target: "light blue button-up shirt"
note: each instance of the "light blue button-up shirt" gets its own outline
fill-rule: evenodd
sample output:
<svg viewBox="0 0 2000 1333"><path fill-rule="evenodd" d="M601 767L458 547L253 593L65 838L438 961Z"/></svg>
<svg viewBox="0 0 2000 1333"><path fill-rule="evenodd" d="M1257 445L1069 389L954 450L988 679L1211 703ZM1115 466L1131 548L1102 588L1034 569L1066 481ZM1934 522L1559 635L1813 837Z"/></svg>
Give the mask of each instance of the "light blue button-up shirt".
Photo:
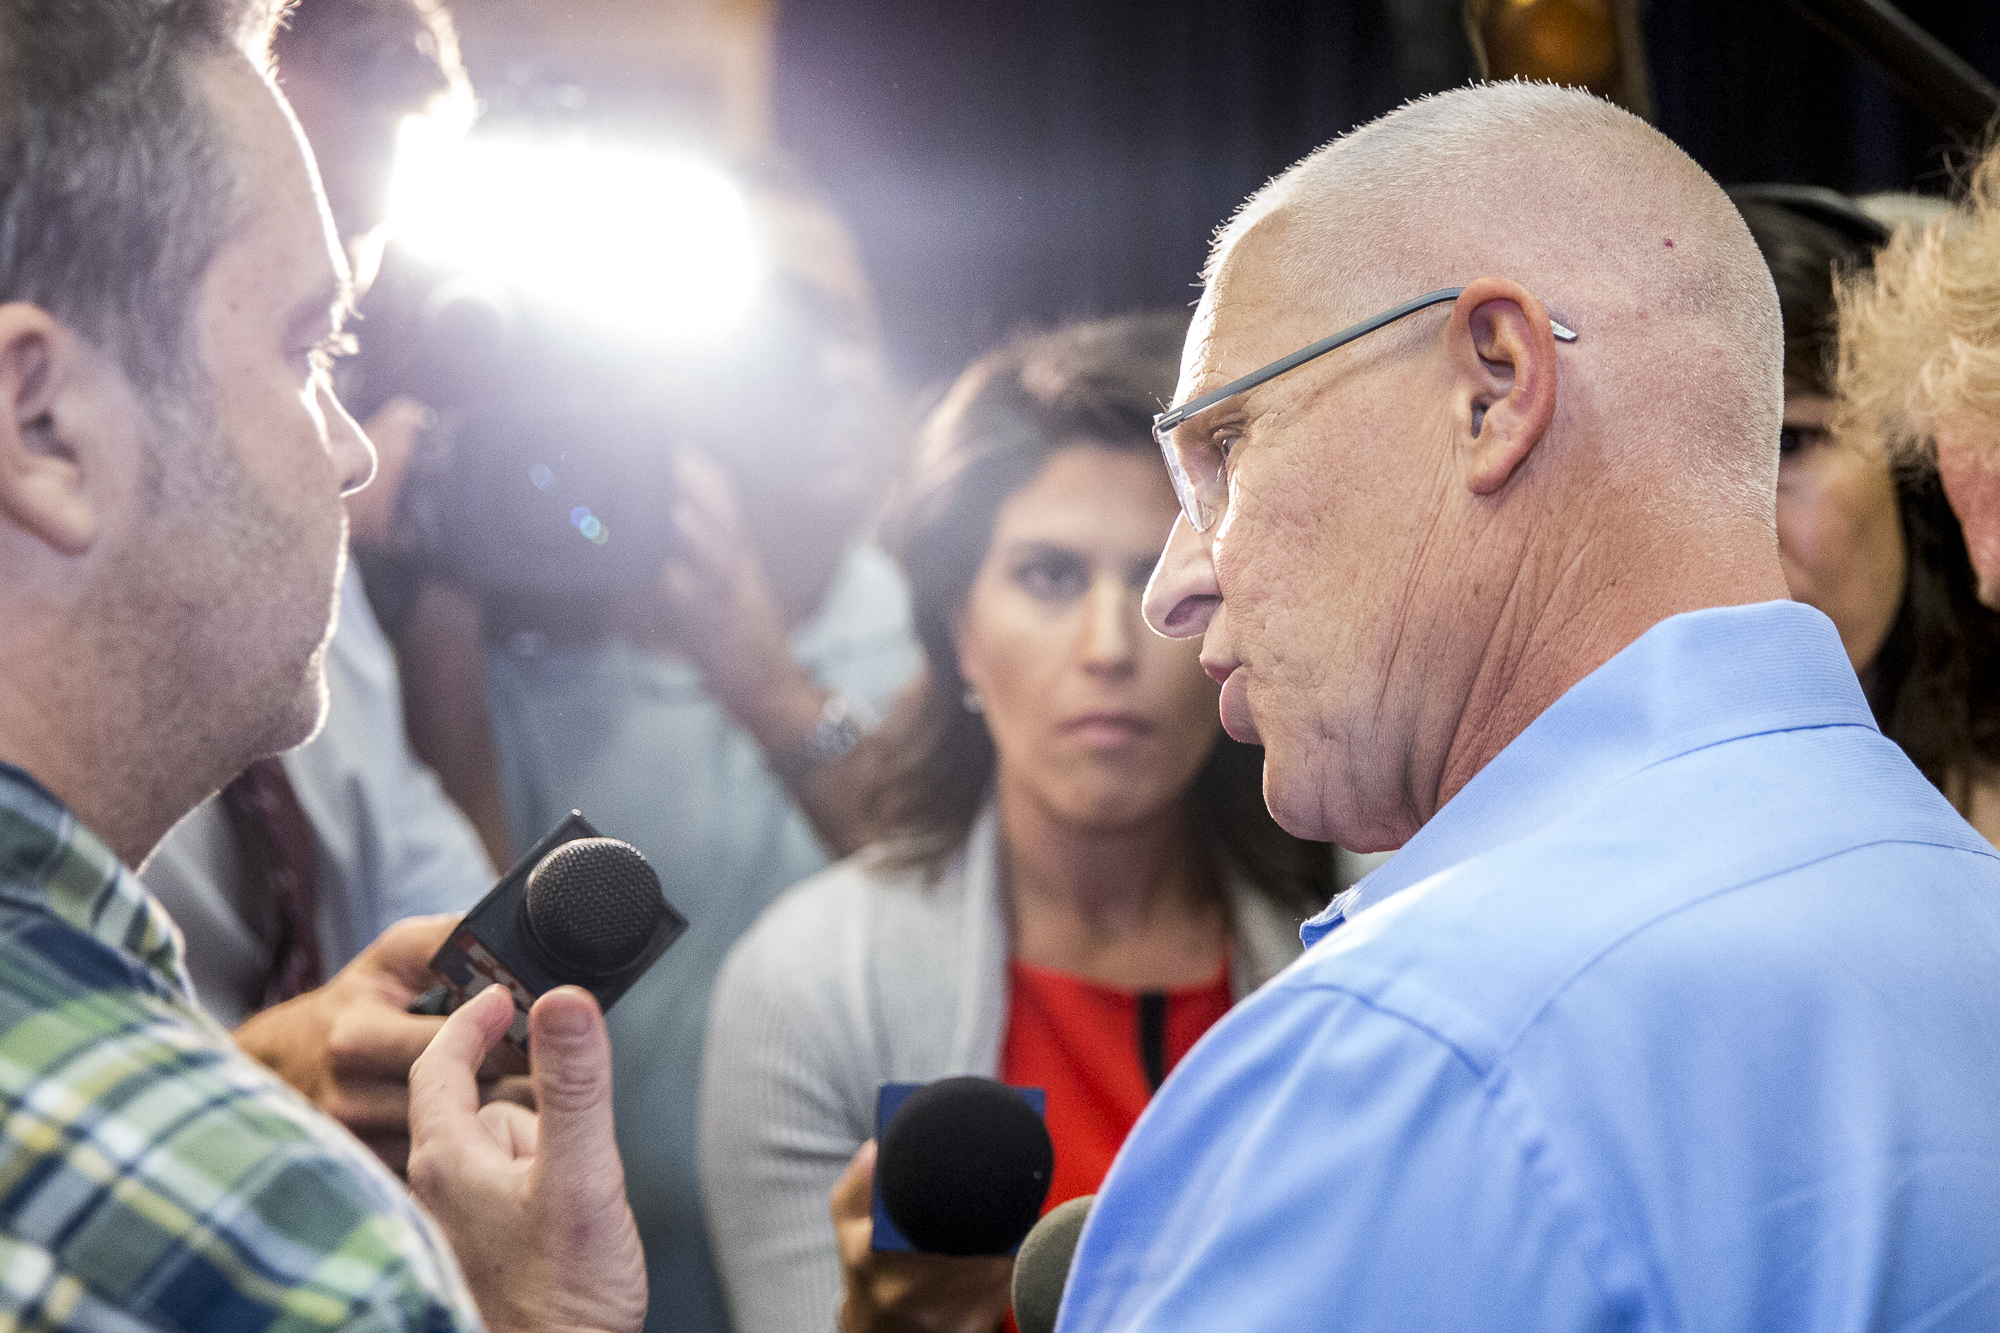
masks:
<svg viewBox="0 0 2000 1333"><path fill-rule="evenodd" d="M1102 1189L1073 1268L1061 1330L1700 1330L2000 1330L2000 860L1876 728L1830 622L1803 605L1775 603L1690 613L1664 621L1572 689L1529 727L1350 898L1308 926L1306 956L1222 1021L1182 1062L1133 1132Z"/></svg>

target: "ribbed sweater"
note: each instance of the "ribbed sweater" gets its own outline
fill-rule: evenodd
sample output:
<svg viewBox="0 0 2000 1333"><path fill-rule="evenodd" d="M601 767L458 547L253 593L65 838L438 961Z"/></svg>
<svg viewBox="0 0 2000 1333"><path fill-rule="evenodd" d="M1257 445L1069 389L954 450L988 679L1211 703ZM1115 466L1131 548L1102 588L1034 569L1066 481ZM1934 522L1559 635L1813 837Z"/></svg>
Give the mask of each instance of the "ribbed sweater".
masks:
<svg viewBox="0 0 2000 1333"><path fill-rule="evenodd" d="M1009 1003L1009 944L999 870L997 822L990 808L939 878L928 881L917 871L889 871L865 851L805 881L777 900L736 944L722 967L709 1012L699 1126L700 1175L711 1241L737 1333L828 1333L840 1298L841 1277L827 1194L855 1152L872 1134L877 1091L884 1081L920 1082L963 1073L998 1076ZM1233 989L1239 1000L1299 955L1298 923L1241 880L1232 879Z"/></svg>

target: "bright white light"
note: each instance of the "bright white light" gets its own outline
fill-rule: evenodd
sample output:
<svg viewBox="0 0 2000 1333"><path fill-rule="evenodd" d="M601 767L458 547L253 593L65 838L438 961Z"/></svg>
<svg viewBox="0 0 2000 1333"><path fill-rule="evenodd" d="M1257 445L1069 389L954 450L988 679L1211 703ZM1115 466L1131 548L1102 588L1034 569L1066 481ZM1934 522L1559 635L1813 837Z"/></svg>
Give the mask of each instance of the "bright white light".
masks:
<svg viewBox="0 0 2000 1333"><path fill-rule="evenodd" d="M745 193L716 167L690 155L594 143L582 137L541 138L463 135L414 116L402 125L390 203L395 240L423 258L483 272L551 298L628 333L669 341L725 331L747 312L762 276L761 254Z"/></svg>

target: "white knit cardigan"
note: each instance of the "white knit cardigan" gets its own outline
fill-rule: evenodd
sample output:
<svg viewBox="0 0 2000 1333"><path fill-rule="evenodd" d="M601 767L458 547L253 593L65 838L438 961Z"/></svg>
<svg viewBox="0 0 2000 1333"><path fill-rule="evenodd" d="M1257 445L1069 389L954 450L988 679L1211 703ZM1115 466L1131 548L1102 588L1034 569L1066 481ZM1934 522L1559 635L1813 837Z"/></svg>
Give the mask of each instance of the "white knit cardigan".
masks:
<svg viewBox="0 0 2000 1333"><path fill-rule="evenodd" d="M962 1073L997 1076L1009 1005L1009 944L1000 887L996 819L989 808L939 879L926 884L919 872L888 872L863 852L792 888L769 907L726 958L713 994L706 1039L699 1125L700 1176L711 1242L737 1333L825 1333L832 1326L841 1280L827 1194L856 1150L872 1135L877 1090L884 1081L920 1082ZM1229 884L1234 934L1232 990L1240 1000L1299 954L1298 923L1245 883Z"/></svg>

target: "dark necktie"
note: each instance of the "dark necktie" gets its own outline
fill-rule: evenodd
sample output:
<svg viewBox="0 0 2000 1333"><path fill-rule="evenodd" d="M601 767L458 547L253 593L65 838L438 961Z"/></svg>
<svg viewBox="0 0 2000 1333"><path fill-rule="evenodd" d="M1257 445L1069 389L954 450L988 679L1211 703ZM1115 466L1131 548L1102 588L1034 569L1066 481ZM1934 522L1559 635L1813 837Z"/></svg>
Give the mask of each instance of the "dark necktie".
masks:
<svg viewBox="0 0 2000 1333"><path fill-rule="evenodd" d="M323 980L316 925L317 885L317 851L314 831L278 758L258 759L222 790L221 797L239 844L248 900L267 903L262 934L262 979L255 1007L263 1008L294 997L317 986Z"/></svg>

